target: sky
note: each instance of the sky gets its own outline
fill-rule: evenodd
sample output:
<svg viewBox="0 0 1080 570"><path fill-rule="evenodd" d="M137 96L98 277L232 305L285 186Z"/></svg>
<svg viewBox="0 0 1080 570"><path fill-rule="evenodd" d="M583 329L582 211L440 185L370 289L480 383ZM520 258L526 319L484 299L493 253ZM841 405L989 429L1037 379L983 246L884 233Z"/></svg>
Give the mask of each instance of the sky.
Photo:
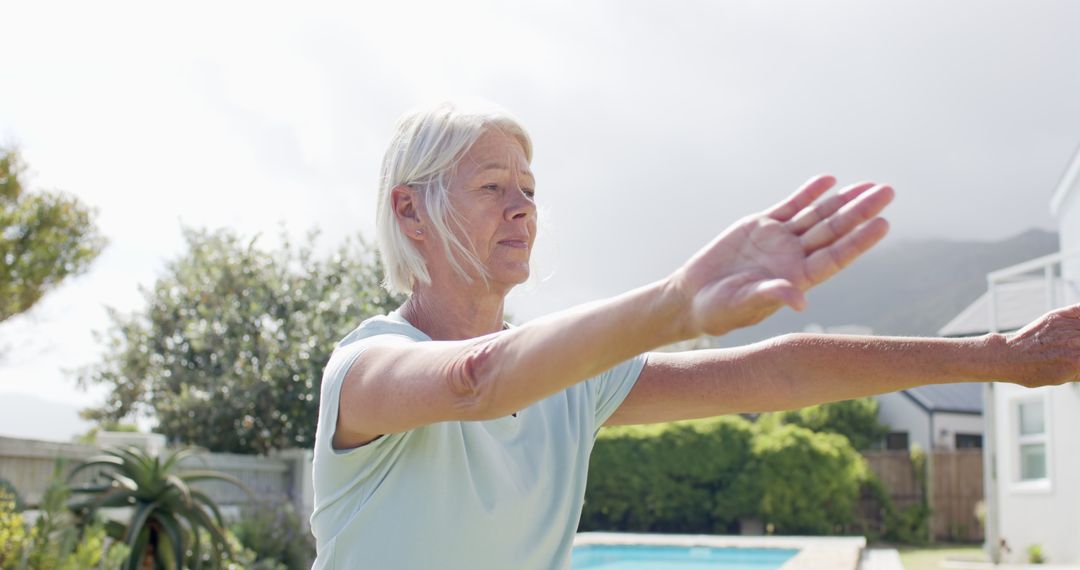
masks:
<svg viewBox="0 0 1080 570"><path fill-rule="evenodd" d="M774 204L816 173L831 172L844 184L868 179L893 184L898 197L885 213L893 229L883 244L919 239L998 240L1034 228L1055 229L1049 199L1080 139L1080 3L1069 1L813 1L653 2L616 0L545 2L187 3L166 8L136 3L2 2L5 24L0 39L0 143L18 146L30 167L29 188L66 190L94 207L109 245L87 274L69 281L27 314L0 324L0 398L17 394L72 406L93 405L103 393L77 390L71 371L100 358L93 332L107 329L106 307L134 311L166 262L182 253L181 227L232 228L272 246L280 227L297 237L316 227L327 250L348 235L374 236L375 177L396 116L421 103L478 96L506 107L522 121L533 137L541 227L534 255L534 280L512 294L507 307L518 321L630 289L663 277L734 220Z"/></svg>

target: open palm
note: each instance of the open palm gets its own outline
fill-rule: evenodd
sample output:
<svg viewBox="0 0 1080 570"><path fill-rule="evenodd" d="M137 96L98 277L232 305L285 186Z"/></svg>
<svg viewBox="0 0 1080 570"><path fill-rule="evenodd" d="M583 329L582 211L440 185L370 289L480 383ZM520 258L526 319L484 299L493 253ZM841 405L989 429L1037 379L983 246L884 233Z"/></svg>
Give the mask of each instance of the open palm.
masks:
<svg viewBox="0 0 1080 570"><path fill-rule="evenodd" d="M680 269L678 282L682 291L691 301L690 325L694 333L717 335L758 322L785 305L801 311L806 305L805 291L829 278L879 241L888 232L888 222L877 216L895 195L890 187L867 182L853 185L826 199L817 200L836 183L834 177L823 175L812 179L785 201L764 212L745 217L734 224L696 254Z"/></svg>

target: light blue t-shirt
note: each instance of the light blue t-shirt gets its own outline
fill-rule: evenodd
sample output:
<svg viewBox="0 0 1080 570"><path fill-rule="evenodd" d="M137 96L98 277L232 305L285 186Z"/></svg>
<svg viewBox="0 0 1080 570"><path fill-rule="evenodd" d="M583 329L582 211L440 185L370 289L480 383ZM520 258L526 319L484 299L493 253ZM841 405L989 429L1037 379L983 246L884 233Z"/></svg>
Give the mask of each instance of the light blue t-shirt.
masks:
<svg viewBox="0 0 1080 570"><path fill-rule="evenodd" d="M590 453L600 427L615 411L632 388L645 363L645 355L635 357L599 375L535 403L513 415L487 421L442 422L384 436L358 448L335 452L331 442L336 423L341 382L353 362L372 344L421 342L432 340L395 313L366 320L339 343L324 371L314 454L314 509L310 523L317 542L316 569L427 570L478 570L483 569L546 570L570 568L572 544L582 509Z"/></svg>

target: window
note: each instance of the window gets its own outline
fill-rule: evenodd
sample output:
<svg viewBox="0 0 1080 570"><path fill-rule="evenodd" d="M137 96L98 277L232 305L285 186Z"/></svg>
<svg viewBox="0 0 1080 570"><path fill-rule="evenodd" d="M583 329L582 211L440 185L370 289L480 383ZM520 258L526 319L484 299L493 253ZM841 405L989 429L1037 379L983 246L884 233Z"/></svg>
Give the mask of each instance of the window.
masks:
<svg viewBox="0 0 1080 570"><path fill-rule="evenodd" d="M1047 426L1044 399L1034 399L1018 400L1016 407L1016 419L1018 478L1020 482L1046 480L1048 476L1047 447Z"/></svg>
<svg viewBox="0 0 1080 570"><path fill-rule="evenodd" d="M955 433L955 449L982 449L983 445L983 437L979 434L973 434Z"/></svg>
<svg viewBox="0 0 1080 570"><path fill-rule="evenodd" d="M886 435L885 448L888 450L908 450L909 448L908 432L893 432Z"/></svg>

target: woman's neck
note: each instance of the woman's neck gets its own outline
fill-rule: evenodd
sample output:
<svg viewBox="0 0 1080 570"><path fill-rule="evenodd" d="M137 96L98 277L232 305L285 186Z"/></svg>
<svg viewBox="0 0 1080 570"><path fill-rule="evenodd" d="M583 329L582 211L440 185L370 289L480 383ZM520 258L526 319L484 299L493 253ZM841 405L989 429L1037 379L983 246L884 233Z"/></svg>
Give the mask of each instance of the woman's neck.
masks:
<svg viewBox="0 0 1080 570"><path fill-rule="evenodd" d="M458 340L474 338L502 330L504 323L503 319L504 299L503 295L486 292L486 294L475 291L450 291L446 289L421 286L414 288L413 292L400 309L401 315L414 326L422 331L434 340Z"/></svg>

